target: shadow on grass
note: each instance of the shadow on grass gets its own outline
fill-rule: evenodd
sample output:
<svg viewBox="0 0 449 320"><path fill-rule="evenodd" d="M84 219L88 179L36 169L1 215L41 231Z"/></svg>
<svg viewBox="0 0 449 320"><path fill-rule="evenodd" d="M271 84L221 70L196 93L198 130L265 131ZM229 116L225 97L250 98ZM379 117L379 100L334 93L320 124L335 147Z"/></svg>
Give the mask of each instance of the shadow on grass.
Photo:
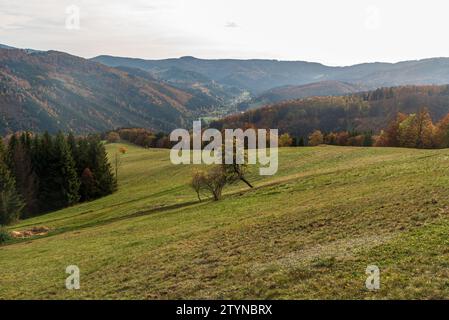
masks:
<svg viewBox="0 0 449 320"><path fill-rule="evenodd" d="M201 204L205 204L211 200L209 200L200 202L196 200L197 201L191 201L170 205L165 206L161 206L149 209L140 211L130 214L126 215L92 222L72 227L61 228L51 231L47 234L43 236L34 236L27 238L19 238L10 240L6 242L2 245L0 247L4 247L10 245L16 244L18 243L29 242L36 239L40 239L57 235L68 232L73 231L84 229L92 227L101 226L116 222L148 215L187 207L194 205ZM68 218L60 219L58 220L63 220ZM31 224L27 226L32 226ZM72 218L73 216L69 217Z"/></svg>

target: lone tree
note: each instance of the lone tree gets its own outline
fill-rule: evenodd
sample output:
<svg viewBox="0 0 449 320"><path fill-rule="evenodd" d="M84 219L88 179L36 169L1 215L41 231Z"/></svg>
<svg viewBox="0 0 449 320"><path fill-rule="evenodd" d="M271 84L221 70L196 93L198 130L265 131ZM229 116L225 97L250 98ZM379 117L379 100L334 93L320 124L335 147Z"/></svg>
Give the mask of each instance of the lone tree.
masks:
<svg viewBox="0 0 449 320"><path fill-rule="evenodd" d="M240 180L241 181L245 183L248 187L253 188L253 185L247 180L245 176L247 169L247 165L245 164L237 164L233 163L235 164L222 164L221 166L227 178L228 183L234 183Z"/></svg>
<svg viewBox="0 0 449 320"><path fill-rule="evenodd" d="M216 166L206 172L197 172L193 177L191 185L195 190L200 201L201 201L200 195L202 191L206 191L211 193L215 202L221 199L223 189L228 182L225 171L224 171L222 166Z"/></svg>
<svg viewBox="0 0 449 320"><path fill-rule="evenodd" d="M248 187L253 188L252 184L246 179L247 165L247 155L245 154L243 164L238 164L236 160L236 155L233 151L233 164L225 164L225 156L222 156L222 163L213 167L209 170L205 172L196 172L193 176L190 184L196 193L201 202L201 195L204 191L212 194L214 200L217 201L221 199L223 189L228 184L233 184L239 181L244 182ZM226 154L223 147L223 151L222 155Z"/></svg>
<svg viewBox="0 0 449 320"><path fill-rule="evenodd" d="M245 183L248 187L253 188L252 184L247 180L245 176L247 171L248 156L247 152L243 152L243 163L239 164L237 158L236 140L234 140L232 152L232 164L225 164L226 156L227 152L225 146L222 146L222 169L227 177L228 183L234 183L239 180Z"/></svg>

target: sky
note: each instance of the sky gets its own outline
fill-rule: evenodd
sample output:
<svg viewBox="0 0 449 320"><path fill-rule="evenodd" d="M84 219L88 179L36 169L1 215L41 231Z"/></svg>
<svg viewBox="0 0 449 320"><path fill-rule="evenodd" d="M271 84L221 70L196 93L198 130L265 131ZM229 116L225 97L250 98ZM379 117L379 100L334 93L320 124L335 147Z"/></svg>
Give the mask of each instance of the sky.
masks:
<svg viewBox="0 0 449 320"><path fill-rule="evenodd" d="M200 58L233 58L244 59L253 58L312 61L335 66L379 61L390 62L436 57L449 57L449 43L447 35L449 28L448 10L449 2L444 0L413 1L409 0L273 0L65 0L0 0L0 43L21 48L62 51L88 58L103 54L150 59L159 59L186 56L194 56Z"/></svg>

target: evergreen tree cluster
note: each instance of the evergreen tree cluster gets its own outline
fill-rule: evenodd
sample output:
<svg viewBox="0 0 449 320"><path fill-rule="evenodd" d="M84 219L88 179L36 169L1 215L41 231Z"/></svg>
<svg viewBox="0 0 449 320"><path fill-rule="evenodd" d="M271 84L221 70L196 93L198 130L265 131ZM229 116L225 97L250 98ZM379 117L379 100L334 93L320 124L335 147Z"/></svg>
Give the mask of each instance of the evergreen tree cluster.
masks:
<svg viewBox="0 0 449 320"><path fill-rule="evenodd" d="M0 142L0 224L5 225L13 222L19 218L24 218L59 209L73 205L79 202L87 201L111 194L117 189L117 184L103 144L98 136L79 137L77 138L72 135L66 136L61 133L53 136L47 133L40 135L33 135L29 133L23 133L19 135L12 135L6 147Z"/></svg>
<svg viewBox="0 0 449 320"><path fill-rule="evenodd" d="M16 189L15 180L6 164L5 159L5 148L0 138L0 225L6 225L18 219L24 205L22 199Z"/></svg>

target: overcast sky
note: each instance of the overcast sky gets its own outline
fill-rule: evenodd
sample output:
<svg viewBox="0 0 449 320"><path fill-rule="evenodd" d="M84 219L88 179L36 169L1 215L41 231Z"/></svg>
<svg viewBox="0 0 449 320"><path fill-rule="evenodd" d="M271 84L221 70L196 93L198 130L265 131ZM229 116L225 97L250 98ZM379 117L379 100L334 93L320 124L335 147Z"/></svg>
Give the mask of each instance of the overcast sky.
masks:
<svg viewBox="0 0 449 320"><path fill-rule="evenodd" d="M46 50L51 49L63 51L85 57L91 57L102 54L155 59L189 55L204 58L261 58L315 61L330 65L347 65L364 62L383 61L389 62L434 57L449 56L448 32L449 28L449 2L444 0L412 1L408 0L257 0L139 0L0 0L0 43L14 46Z"/></svg>

